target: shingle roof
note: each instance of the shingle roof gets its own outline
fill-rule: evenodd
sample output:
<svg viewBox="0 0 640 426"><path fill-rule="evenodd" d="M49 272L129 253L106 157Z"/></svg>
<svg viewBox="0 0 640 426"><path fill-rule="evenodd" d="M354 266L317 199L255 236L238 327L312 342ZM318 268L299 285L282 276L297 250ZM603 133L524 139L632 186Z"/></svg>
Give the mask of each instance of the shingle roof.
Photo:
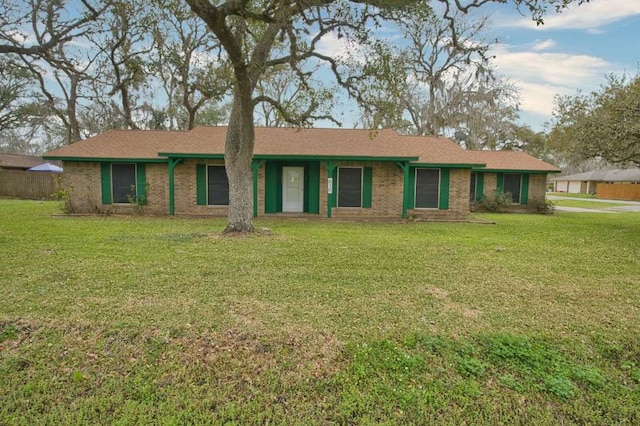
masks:
<svg viewBox="0 0 640 426"><path fill-rule="evenodd" d="M42 157L24 155L10 154L0 154L0 168L11 169L21 169L25 170L37 165L44 163L44 161Z"/></svg>
<svg viewBox="0 0 640 426"><path fill-rule="evenodd" d="M430 164L461 164L482 167L487 161L483 152L465 150L453 141L443 137L411 136L399 135L392 130L373 131L358 129L333 129L312 128L306 129L257 127L254 156L290 156L339 157L418 158L412 162ZM113 130L47 153L46 158L127 159L160 159L159 154L202 155L223 155L227 127L202 126L187 132L172 131ZM506 152L495 152L490 160L505 169L515 169L524 164L523 170L558 170L524 153L513 156Z"/></svg>
<svg viewBox="0 0 640 426"><path fill-rule="evenodd" d="M612 182L640 182L640 170L638 167L633 169L599 170L570 175L556 177L552 180L573 181L589 181Z"/></svg>
<svg viewBox="0 0 640 426"><path fill-rule="evenodd" d="M477 160L486 164L486 169L491 170L520 170L548 172L560 172L560 169L528 154L521 151L469 151Z"/></svg>

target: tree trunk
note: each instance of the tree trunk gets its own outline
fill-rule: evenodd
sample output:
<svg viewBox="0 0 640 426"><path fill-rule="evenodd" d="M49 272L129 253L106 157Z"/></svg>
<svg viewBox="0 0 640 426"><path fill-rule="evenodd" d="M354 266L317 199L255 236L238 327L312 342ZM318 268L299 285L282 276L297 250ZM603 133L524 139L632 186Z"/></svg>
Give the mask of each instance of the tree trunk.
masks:
<svg viewBox="0 0 640 426"><path fill-rule="evenodd" d="M223 233L240 233L253 232L253 187L252 164L255 133L253 118L253 107L251 82L236 82L233 106L226 135L225 156L225 166L229 184L229 207L228 224Z"/></svg>

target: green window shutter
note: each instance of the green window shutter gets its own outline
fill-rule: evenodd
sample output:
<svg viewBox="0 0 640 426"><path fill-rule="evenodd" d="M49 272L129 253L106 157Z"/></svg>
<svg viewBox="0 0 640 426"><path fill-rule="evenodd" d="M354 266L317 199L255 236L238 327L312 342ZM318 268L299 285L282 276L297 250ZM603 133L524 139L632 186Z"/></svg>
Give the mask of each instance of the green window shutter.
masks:
<svg viewBox="0 0 640 426"><path fill-rule="evenodd" d="M504 191L504 173L497 173L496 179L497 178L496 188L496 192L503 193Z"/></svg>
<svg viewBox="0 0 640 426"><path fill-rule="evenodd" d="M196 164L196 197L197 205L206 205L207 201L206 197L207 193L206 167L205 164Z"/></svg>
<svg viewBox="0 0 640 426"><path fill-rule="evenodd" d="M305 192L308 196L308 212L314 214L319 214L320 204L319 206L320 176L320 162L310 162L308 169L308 175L307 188L305 188Z"/></svg>
<svg viewBox="0 0 640 426"><path fill-rule="evenodd" d="M112 194L111 171L111 163L105 162L100 163L101 171L101 184L102 200L102 204L112 204Z"/></svg>
<svg viewBox="0 0 640 426"><path fill-rule="evenodd" d="M528 204L529 182L529 174L522 174L521 188L520 201L521 204Z"/></svg>
<svg viewBox="0 0 640 426"><path fill-rule="evenodd" d="M371 208L372 204L372 167L364 167L363 171L362 208Z"/></svg>
<svg viewBox="0 0 640 426"><path fill-rule="evenodd" d="M479 202L483 200L484 196L484 173L478 173L480 172L476 173L476 196L475 200Z"/></svg>
<svg viewBox="0 0 640 426"><path fill-rule="evenodd" d="M440 169L440 190L439 205L439 209L445 210L449 208L449 201L450 179L450 169Z"/></svg>
<svg viewBox="0 0 640 426"><path fill-rule="evenodd" d="M147 203L146 178L146 166L143 162L136 165L136 199L138 203L143 205Z"/></svg>
<svg viewBox="0 0 640 426"><path fill-rule="evenodd" d="M276 162L272 161L267 161L265 164L265 213L274 213L278 212L278 166Z"/></svg>

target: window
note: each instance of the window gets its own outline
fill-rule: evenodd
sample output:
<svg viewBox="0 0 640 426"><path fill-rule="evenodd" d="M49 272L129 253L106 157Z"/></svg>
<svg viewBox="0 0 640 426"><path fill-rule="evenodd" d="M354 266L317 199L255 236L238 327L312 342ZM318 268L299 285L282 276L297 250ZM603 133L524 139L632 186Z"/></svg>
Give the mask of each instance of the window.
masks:
<svg viewBox="0 0 640 426"><path fill-rule="evenodd" d="M521 203L521 188L522 174L504 174L504 187L503 191L511 193L512 197L512 202L517 203Z"/></svg>
<svg viewBox="0 0 640 426"><path fill-rule="evenodd" d="M416 169L415 182L415 208L430 208L435 209L439 207L440 169L431 169L419 168Z"/></svg>
<svg viewBox="0 0 640 426"><path fill-rule="evenodd" d="M207 205L214 205L227 206L229 203L229 186L226 171L224 166L207 166Z"/></svg>
<svg viewBox="0 0 640 426"><path fill-rule="evenodd" d="M113 203L128 203L132 200L136 201L136 166L132 163L113 163L111 166L111 175L112 197Z"/></svg>
<svg viewBox="0 0 640 426"><path fill-rule="evenodd" d="M472 171L470 178L470 198L469 196L470 201L476 201L477 180L477 173L473 172Z"/></svg>
<svg viewBox="0 0 640 426"><path fill-rule="evenodd" d="M362 168L339 167L338 172L338 207L362 207Z"/></svg>

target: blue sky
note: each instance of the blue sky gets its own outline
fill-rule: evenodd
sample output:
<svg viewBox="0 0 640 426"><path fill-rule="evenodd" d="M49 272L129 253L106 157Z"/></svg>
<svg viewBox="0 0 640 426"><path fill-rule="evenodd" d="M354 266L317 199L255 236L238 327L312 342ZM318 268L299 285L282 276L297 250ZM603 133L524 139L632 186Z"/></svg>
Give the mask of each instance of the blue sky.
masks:
<svg viewBox="0 0 640 426"><path fill-rule="evenodd" d="M521 122L541 131L544 123L550 120L553 107L553 99L556 94L567 95L575 94L578 89L587 92L596 90L606 81L605 76L611 73L636 75L640 65L640 0L591 0L591 3L571 7L560 14L551 13L545 17L543 26L538 26L528 17L521 16L512 8L504 6L494 6L480 12L490 13L493 33L500 41L493 51L499 72L513 81L520 87L522 98Z"/></svg>
<svg viewBox="0 0 640 426"><path fill-rule="evenodd" d="M589 4L573 5L558 15L552 9L544 18L544 25L537 26L529 15L522 16L513 5L486 5L474 10L473 15L490 17L489 31L486 38L500 40L491 53L499 73L519 86L521 97L520 123L528 125L537 131L545 129L545 123L551 121L555 95L574 95L579 90L586 92L597 90L606 81L605 76L612 73L635 75L640 69L640 0L591 0ZM352 50L335 37L329 35L321 42L321 50L330 55L348 55ZM348 101L342 116L344 126L350 127L357 119L358 111L348 106ZM316 126L323 127L332 123L318 122ZM439 5L433 1L434 8Z"/></svg>

